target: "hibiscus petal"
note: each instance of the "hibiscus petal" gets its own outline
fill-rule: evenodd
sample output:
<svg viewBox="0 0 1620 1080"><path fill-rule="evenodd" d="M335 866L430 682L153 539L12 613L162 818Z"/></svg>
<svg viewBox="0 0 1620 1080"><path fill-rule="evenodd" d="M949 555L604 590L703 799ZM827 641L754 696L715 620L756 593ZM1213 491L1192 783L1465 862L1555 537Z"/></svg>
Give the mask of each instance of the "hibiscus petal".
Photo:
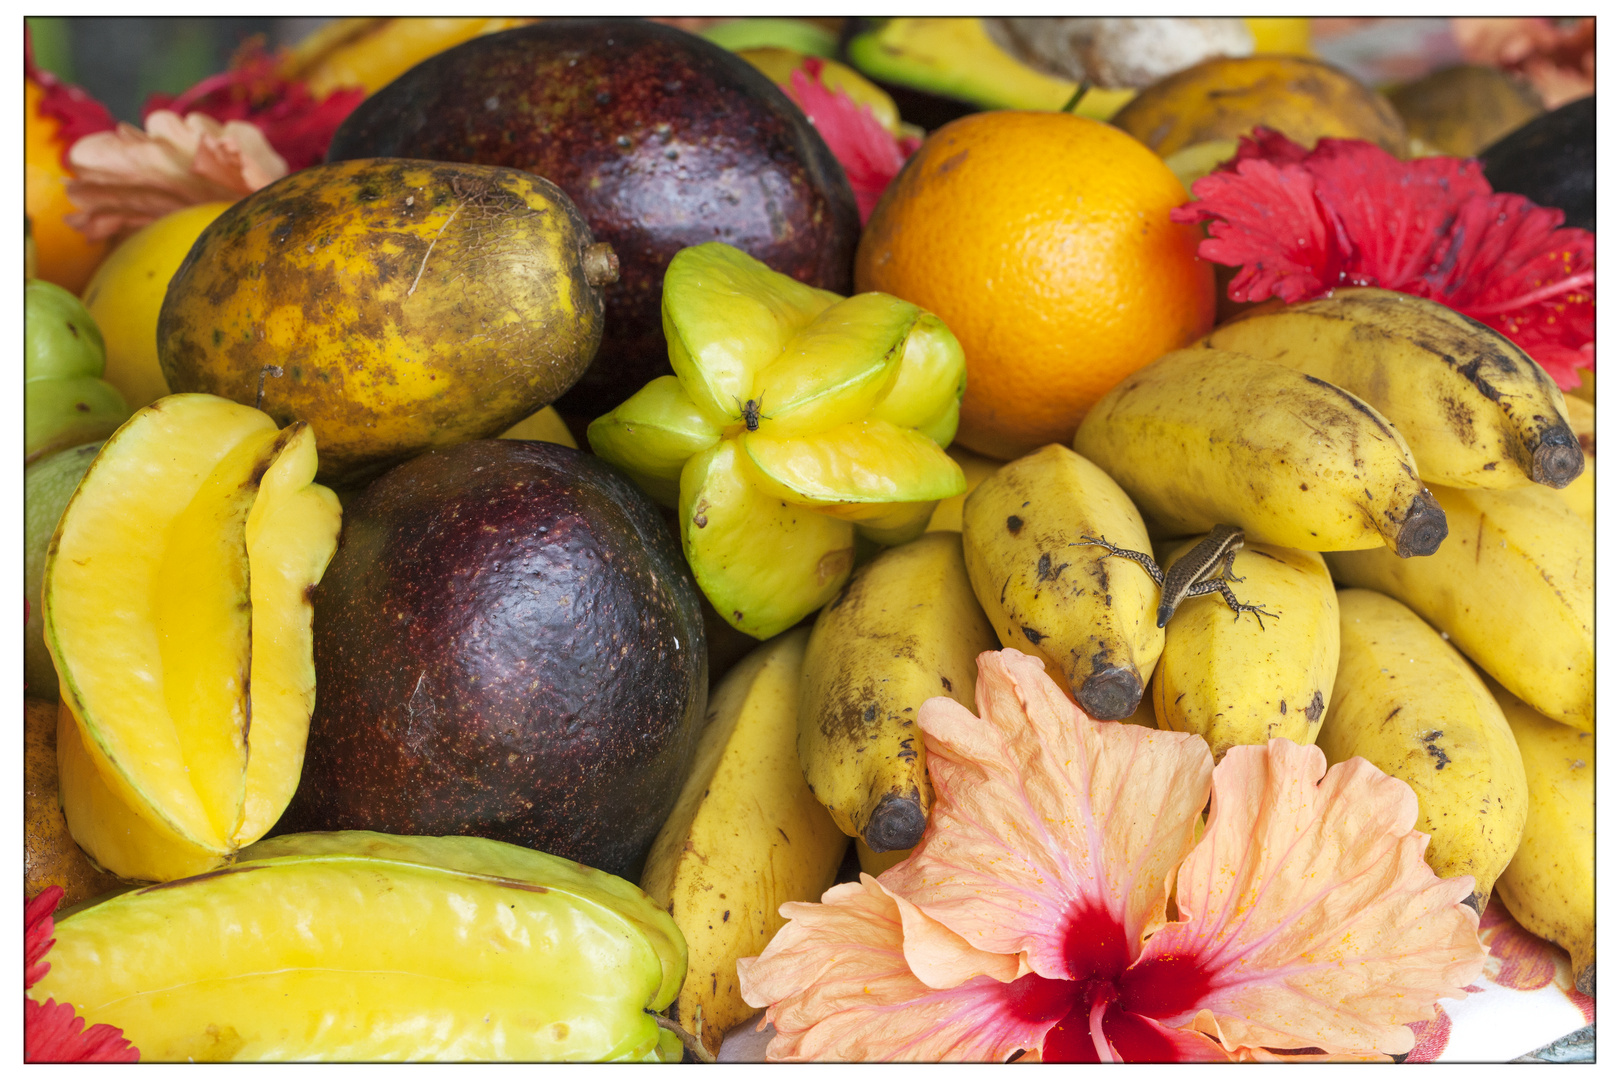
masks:
<svg viewBox="0 0 1620 1080"><path fill-rule="evenodd" d="M975 948L954 932L930 917L910 901L884 886L880 879L875 883L894 900L902 925L904 954L908 965L921 982L933 989L950 989L983 974L1004 983L1010 982L1020 974L1019 958L1013 955L986 952Z"/></svg>
<svg viewBox="0 0 1620 1080"><path fill-rule="evenodd" d="M25 904L25 990L30 988L49 971L49 964L41 962L56 940L52 936L54 929L53 913L65 893L60 886L53 886L47 888Z"/></svg>
<svg viewBox="0 0 1620 1080"><path fill-rule="evenodd" d="M1080 908L1109 914L1122 928L1132 954L1142 936L1162 923L1171 871L1191 846L1194 823L1206 800L1212 763L1206 743L1197 736L1090 720L1046 674L1040 661L1012 649L981 654L978 667L977 717L947 697L929 699L919 712L936 800L924 838L908 860L885 873L883 885L988 953L1024 954L1030 969L1049 979L1067 977L1064 931L1068 916Z"/></svg>
<svg viewBox="0 0 1620 1080"><path fill-rule="evenodd" d="M1209 238L1201 242L1198 256L1214 263L1243 267L1228 287L1229 298L1241 302L1259 302L1275 295L1290 303L1319 296L1340 282L1341 270L1353 253L1329 210L1317 199L1314 178L1301 166L1254 159L1238 162L1232 172L1218 171L1197 180L1191 187L1197 201L1170 211L1173 221L1188 223L1210 220Z"/></svg>
<svg viewBox="0 0 1620 1080"><path fill-rule="evenodd" d="M1481 973L1486 955L1477 938L1478 915L1461 903L1474 885L1469 877L1439 880L1422 859L1428 837L1412 830L1418 806L1411 789L1358 757L1327 770L1321 750L1274 738L1267 747L1234 747L1217 769L1206 834L1179 870L1176 894L1182 921L1169 924L1146 943L1138 968L1172 956L1200 971L1211 987L1189 1011L1157 1018L1172 1026L1193 1026L1221 1039L1226 1047L1315 1048L1331 1053L1404 1053L1412 1047L1411 1021L1430 1018L1439 996L1457 997Z"/></svg>
<svg viewBox="0 0 1620 1080"><path fill-rule="evenodd" d="M842 166L854 192L862 223L866 222L879 199L918 143L907 145L890 134L876 118L870 105L857 105L845 90L828 88L818 77L820 60L808 57L806 67L792 71L787 93L805 113Z"/></svg>
<svg viewBox="0 0 1620 1080"><path fill-rule="evenodd" d="M25 1040L25 1061L59 1063L106 1062L139 1062L139 1050L123 1037L121 1029L105 1024L97 1024L85 1031L84 1022L72 1005L48 1000L43 1004L25 998L24 1022Z"/></svg>
<svg viewBox="0 0 1620 1080"><path fill-rule="evenodd" d="M1021 1020L1010 1010L1008 985L984 975L949 990L933 990L918 979L907 962L901 913L893 897L872 878L863 874L861 881L828 889L819 904L785 903L780 911L789 920L758 958L738 961L741 994L750 1005L768 1008L764 1019L777 1029L766 1054L772 1061L849 1061L874 1060L945 1061L1003 1061L1021 1049L1038 1047L1049 1024Z"/></svg>
<svg viewBox="0 0 1620 1080"><path fill-rule="evenodd" d="M1301 165L1314 179L1318 197L1342 222L1354 254L1346 268L1345 281L1410 293L1430 265L1435 248L1445 242L1461 204L1470 197L1491 194L1478 161L1449 157L1431 157L1403 162L1376 145L1360 140L1323 139Z"/></svg>

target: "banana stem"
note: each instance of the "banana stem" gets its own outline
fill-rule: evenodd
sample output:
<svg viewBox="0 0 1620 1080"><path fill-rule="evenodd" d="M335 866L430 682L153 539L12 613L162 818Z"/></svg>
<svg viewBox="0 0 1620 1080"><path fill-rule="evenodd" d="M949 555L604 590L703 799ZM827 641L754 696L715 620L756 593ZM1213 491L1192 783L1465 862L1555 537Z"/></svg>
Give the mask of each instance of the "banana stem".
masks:
<svg viewBox="0 0 1620 1080"><path fill-rule="evenodd" d="M1071 114L1086 94L1092 87L1092 82L1088 78L1081 80L1072 96L1063 106L1060 111Z"/></svg>
<svg viewBox="0 0 1620 1080"><path fill-rule="evenodd" d="M700 1039L669 1018L660 1014L654 1014L655 1021L660 1027L670 1031L680 1040L687 1052L701 1063L710 1064L717 1064L717 1058L707 1050Z"/></svg>

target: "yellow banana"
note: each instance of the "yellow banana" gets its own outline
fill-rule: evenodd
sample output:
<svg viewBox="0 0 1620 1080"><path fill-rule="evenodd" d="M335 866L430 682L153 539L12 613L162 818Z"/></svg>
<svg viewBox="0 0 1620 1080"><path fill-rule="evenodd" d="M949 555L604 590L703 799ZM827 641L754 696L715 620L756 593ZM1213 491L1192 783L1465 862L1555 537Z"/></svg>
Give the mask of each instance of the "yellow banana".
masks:
<svg viewBox="0 0 1620 1080"><path fill-rule="evenodd" d="M1186 601L1165 629L1165 646L1153 676L1152 695L1155 715L1160 728L1203 735L1218 762L1231 745L1263 744L1279 736L1304 744L1314 743L1331 696L1339 657L1339 608L1333 584L1320 554L1267 545L1247 545L1235 553L1232 572L1239 578L1242 602L1260 605L1278 617L1262 629L1257 616L1236 618L1217 595ZM1196 539L1180 546L1171 562L1195 544Z"/></svg>
<svg viewBox="0 0 1620 1080"><path fill-rule="evenodd" d="M1351 393L1278 363L1220 350L1198 348L1173 351L1120 381L1085 417L1076 433L1075 448L1113 477L1162 536L1204 533L1219 523L1240 527L1251 541L1315 551L1359 549L1387 545L1402 556L1430 554L1445 535L1446 519L1420 480L1406 442L1376 410Z"/></svg>
<svg viewBox="0 0 1620 1080"><path fill-rule="evenodd" d="M1482 912L1495 882L1518 848L1529 806L1525 767L1501 709L1469 662L1411 610L1388 596L1361 588L1340 591L1341 646L1332 698L1317 740L1330 765L1358 756L1411 786L1417 796L1419 813L1414 828L1431 837L1425 859L1440 877L1472 874L1475 886L1469 904Z"/></svg>
<svg viewBox="0 0 1620 1080"><path fill-rule="evenodd" d="M920 729L914 725L918 710L927 698L944 695L973 708L977 655L997 647L996 636L976 601L964 564L960 534L941 530L888 550L858 570L841 592L819 614L806 647L799 703L797 749L805 780L843 832L862 839L874 854L912 848L920 839L933 801Z"/></svg>
<svg viewBox="0 0 1620 1080"><path fill-rule="evenodd" d="M1557 943L1570 953L1577 990L1595 994L1595 735L1578 731L1543 716L1493 682L1490 687L1503 711L1522 755L1529 792L1528 816L1519 849L1497 881L1496 891L1515 920L1529 932Z"/></svg>
<svg viewBox="0 0 1620 1080"><path fill-rule="evenodd" d="M1379 411L1405 437L1424 483L1457 487L1509 488L1534 483L1563 488L1582 471L1580 448L1561 394L1544 369L1502 334L1439 303L1406 294L1371 288L1346 288L1316 300L1272 308L1232 320L1205 337L1203 346L1276 361L1350 391Z"/></svg>
<svg viewBox="0 0 1620 1080"><path fill-rule="evenodd" d="M1595 507L1596 497L1595 474L1595 459L1591 453L1583 452L1585 464L1582 474L1564 488L1558 490L1558 494L1564 503L1577 513L1590 527L1595 528Z"/></svg>
<svg viewBox="0 0 1620 1080"><path fill-rule="evenodd" d="M1593 731L1595 706L1595 535L1590 521L1568 505L1562 492L1535 485L1509 490L1433 488L1453 530L1437 552L1419 563L1405 563L1381 551L1331 553L1325 558L1339 584L1376 589L1396 598L1444 632L1458 648L1513 693L1544 714L1584 731Z"/></svg>
<svg viewBox="0 0 1620 1080"><path fill-rule="evenodd" d="M1157 626L1158 586L1141 568L1111 557L1106 548L1080 544L1082 535L1102 538L1125 550L1148 551L1148 537L1140 514L1125 493L1101 468L1065 447L1054 443L1006 465L976 488L964 504L962 540L969 580L1001 643L1042 659L1049 673L1093 718L1119 720L1135 712L1164 643L1164 631Z"/></svg>
<svg viewBox="0 0 1620 1080"><path fill-rule="evenodd" d="M669 912L687 942L687 975L668 1015L714 1054L727 1030L755 1013L740 997L736 969L738 958L758 955L785 921L777 911L784 902L816 900L834 882L848 842L804 783L795 747L798 692L808 631L800 628L760 644L731 670L710 698L708 717L690 773L672 813L650 850L640 885L659 907Z"/></svg>

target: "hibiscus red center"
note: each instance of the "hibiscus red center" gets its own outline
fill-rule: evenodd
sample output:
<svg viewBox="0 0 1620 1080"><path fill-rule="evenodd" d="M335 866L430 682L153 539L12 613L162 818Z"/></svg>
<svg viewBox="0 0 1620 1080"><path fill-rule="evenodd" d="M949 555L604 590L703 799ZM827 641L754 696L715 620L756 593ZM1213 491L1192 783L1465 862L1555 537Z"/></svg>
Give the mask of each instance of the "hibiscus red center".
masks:
<svg viewBox="0 0 1620 1080"><path fill-rule="evenodd" d="M1046 1035L1041 1058L1049 1062L1099 1062L1094 1029L1127 1061L1173 1061L1181 1058L1176 1047L1149 1019L1162 1020L1188 1012L1211 988L1210 978L1193 959L1171 955L1132 964L1125 929L1113 914L1086 904L1073 911L1063 935L1068 979L1048 979L1032 973L1017 980L1009 987L1014 1014L1030 1022L1058 1021Z"/></svg>

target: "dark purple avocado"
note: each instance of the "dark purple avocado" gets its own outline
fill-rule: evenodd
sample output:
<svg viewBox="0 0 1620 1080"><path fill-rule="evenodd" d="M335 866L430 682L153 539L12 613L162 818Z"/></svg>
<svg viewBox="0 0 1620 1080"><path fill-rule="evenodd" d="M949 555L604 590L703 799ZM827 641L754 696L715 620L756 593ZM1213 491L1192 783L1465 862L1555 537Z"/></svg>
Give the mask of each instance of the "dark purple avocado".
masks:
<svg viewBox="0 0 1620 1080"><path fill-rule="evenodd" d="M634 880L686 777L707 702L707 656L699 594L654 505L636 486L600 459L562 446L514 440L481 440L429 452L390 470L347 505L338 549L314 595L314 654L318 692L299 789L276 831L367 829L397 834L486 836L568 858Z"/></svg>
<svg viewBox="0 0 1620 1080"><path fill-rule="evenodd" d="M684 247L715 240L730 243L798 281L843 294L850 292L860 224L853 193L839 163L798 107L764 75L741 58L699 37L642 19L558 18L473 39L416 65L359 106L336 132L326 158L403 157L508 166L535 172L562 187L583 213L596 240L609 243L619 259L620 279L606 290L605 333L594 364L556 406L564 413L592 417L608 411L657 376L671 373L659 315L663 275L673 255Z"/></svg>

